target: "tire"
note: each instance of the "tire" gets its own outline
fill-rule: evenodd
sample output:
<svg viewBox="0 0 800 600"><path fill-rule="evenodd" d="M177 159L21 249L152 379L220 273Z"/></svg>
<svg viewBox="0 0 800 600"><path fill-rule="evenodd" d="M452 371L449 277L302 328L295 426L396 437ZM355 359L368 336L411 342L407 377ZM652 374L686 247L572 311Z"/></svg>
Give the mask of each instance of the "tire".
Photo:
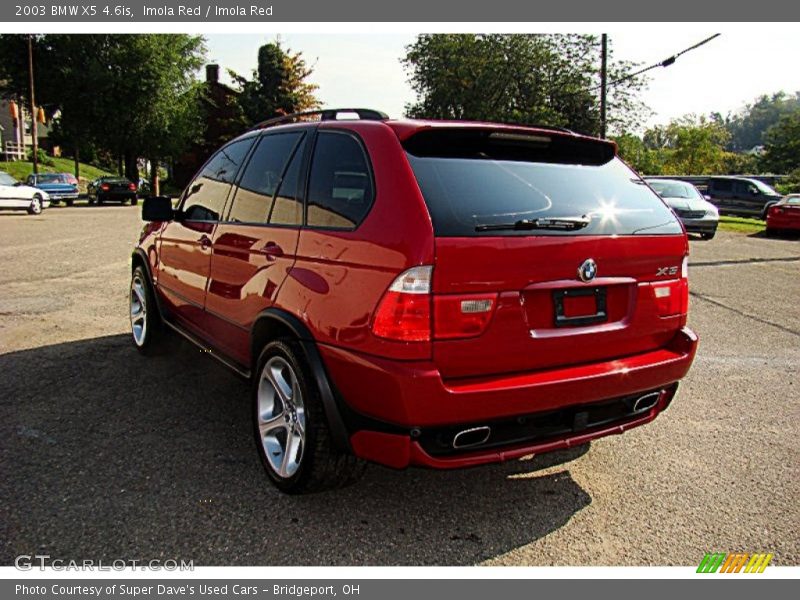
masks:
<svg viewBox="0 0 800 600"><path fill-rule="evenodd" d="M32 197L31 204L28 209L28 213L32 215L39 215L43 212L42 199L41 195L37 193Z"/></svg>
<svg viewBox="0 0 800 600"><path fill-rule="evenodd" d="M765 230L765 235L768 237L776 237L778 233L776 229L767 227Z"/></svg>
<svg viewBox="0 0 800 600"><path fill-rule="evenodd" d="M138 204L138 198L134 197L130 200L130 205L133 206L137 206Z"/></svg>
<svg viewBox="0 0 800 600"><path fill-rule="evenodd" d="M711 240L715 237L716 231L713 231L709 232L702 232L700 237L704 240Z"/></svg>
<svg viewBox="0 0 800 600"><path fill-rule="evenodd" d="M74 200L70 199L66 200L65 199L65 203L67 207L69 207L73 206L74 202Z"/></svg>
<svg viewBox="0 0 800 600"><path fill-rule="evenodd" d="M166 333L160 317L153 290L148 277L143 267L138 266L134 269L131 279L131 284L129 294L129 311L133 344L141 354L149 356L163 353L167 348L165 341Z"/></svg>
<svg viewBox="0 0 800 600"><path fill-rule="evenodd" d="M94 198L89 197L87 200L89 205L95 205L96 201Z"/></svg>
<svg viewBox="0 0 800 600"><path fill-rule="evenodd" d="M288 494L312 493L344 487L357 481L364 472L365 463L353 456L337 450L333 446L318 387L299 345L291 340L276 340L266 345L260 354L252 380L252 409L255 439L260 458L270 480L281 491Z"/></svg>

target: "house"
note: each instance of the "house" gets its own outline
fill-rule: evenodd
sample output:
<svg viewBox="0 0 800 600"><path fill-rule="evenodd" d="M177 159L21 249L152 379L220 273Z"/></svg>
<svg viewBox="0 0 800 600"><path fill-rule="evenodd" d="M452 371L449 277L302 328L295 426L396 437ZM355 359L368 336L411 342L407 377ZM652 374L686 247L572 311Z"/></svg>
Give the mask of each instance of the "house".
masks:
<svg viewBox="0 0 800 600"><path fill-rule="evenodd" d="M13 118L12 100L0 99L0 140L1 138L0 151L4 160L23 160L27 158L28 149L32 146L31 123L30 113L24 103L16 102L16 112L20 118L18 119ZM47 140L49 132L49 126L39 123L37 127L37 135L39 146L43 148L47 147Z"/></svg>
<svg viewBox="0 0 800 600"><path fill-rule="evenodd" d="M181 188L185 186L211 154L227 141L241 134L245 124L241 109L238 103L239 92L219 81L219 64L207 64L206 69L205 92L203 101L204 129L201 141L195 144L174 163L171 176L173 185Z"/></svg>

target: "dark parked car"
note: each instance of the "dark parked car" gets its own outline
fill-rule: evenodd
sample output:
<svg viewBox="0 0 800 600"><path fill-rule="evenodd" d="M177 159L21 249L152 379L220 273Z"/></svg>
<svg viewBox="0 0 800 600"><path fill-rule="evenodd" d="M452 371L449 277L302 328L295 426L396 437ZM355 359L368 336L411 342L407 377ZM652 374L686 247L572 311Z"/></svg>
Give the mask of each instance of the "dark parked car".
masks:
<svg viewBox="0 0 800 600"><path fill-rule="evenodd" d="M734 214L742 216L753 216L765 219L769 207L779 201L783 197L778 192L768 185L756 179L732 176L720 177L709 178L706 194L711 202L717 206L720 212Z"/></svg>
<svg viewBox="0 0 800 600"><path fill-rule="evenodd" d="M137 189L134 183L125 178L121 177L106 176L97 179L90 183L87 190L89 204L102 204L105 202L129 203L135 206L138 202Z"/></svg>
<svg viewBox="0 0 800 600"><path fill-rule="evenodd" d="M67 206L71 206L79 197L79 190L77 180L74 175L67 173L41 173L29 175L26 181L27 185L38 188L46 192L49 196L51 205L56 205L63 201Z"/></svg>
<svg viewBox="0 0 800 600"><path fill-rule="evenodd" d="M719 221L719 214L717 208L705 199L698 189L690 183L678 180L645 178L648 183L667 203L680 218L688 232L700 234L703 239L712 239L715 235Z"/></svg>
<svg viewBox="0 0 800 600"><path fill-rule="evenodd" d="M674 214L644 182L615 155L615 144L562 130L485 123L392 120L375 110L316 111L319 121L296 121L308 113L267 121L215 152L184 191L176 209L167 197L146 198L141 212L146 224L133 254L129 304L133 343L143 355L165 350L165 331L176 331L252 383L252 414L257 448L269 478L281 490L294 493L340 486L355 480L367 460L400 469L412 465L444 469L476 466L571 447L651 422L670 404L695 355L697 338L688 327L687 236ZM342 111L360 119L338 119Z"/></svg>

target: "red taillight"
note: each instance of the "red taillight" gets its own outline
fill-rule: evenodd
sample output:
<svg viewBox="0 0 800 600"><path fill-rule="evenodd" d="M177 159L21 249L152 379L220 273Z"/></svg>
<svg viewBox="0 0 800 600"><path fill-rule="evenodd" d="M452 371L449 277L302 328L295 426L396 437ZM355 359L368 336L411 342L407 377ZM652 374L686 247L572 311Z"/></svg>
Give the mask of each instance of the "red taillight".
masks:
<svg viewBox="0 0 800 600"><path fill-rule="evenodd" d="M103 184L102 183L101 188L104 191L108 191L110 188L111 187L107 184Z"/></svg>
<svg viewBox="0 0 800 600"><path fill-rule="evenodd" d="M129 183L128 188L132 191L136 191L136 185L133 183Z"/></svg>
<svg viewBox="0 0 800 600"><path fill-rule="evenodd" d="M474 337L483 333L491 320L496 306L497 294L470 294L466 295L443 295L434 297L434 339L453 339Z"/></svg>
<svg viewBox="0 0 800 600"><path fill-rule="evenodd" d="M496 307L497 293L431 295L432 266L422 266L409 269L396 278L381 300L377 308L372 326L373 333L378 337L403 342L429 342L432 338L446 340L474 337L483 333L491 320Z"/></svg>
<svg viewBox="0 0 800 600"><path fill-rule="evenodd" d="M431 304L430 287L432 266L421 266L409 269L396 278L381 300L376 311L372 327L373 332L376 336L397 341L410 342L423 342L431 340Z"/></svg>
<svg viewBox="0 0 800 600"><path fill-rule="evenodd" d="M782 207L778 206L773 206L769 208L769 213L774 216L778 215L783 214L784 210Z"/></svg>
<svg viewBox="0 0 800 600"><path fill-rule="evenodd" d="M685 315L688 311L689 290L688 281L688 256L684 258L681 270L681 278L674 280L656 282L651 284L652 289L659 315L663 317L678 315Z"/></svg>

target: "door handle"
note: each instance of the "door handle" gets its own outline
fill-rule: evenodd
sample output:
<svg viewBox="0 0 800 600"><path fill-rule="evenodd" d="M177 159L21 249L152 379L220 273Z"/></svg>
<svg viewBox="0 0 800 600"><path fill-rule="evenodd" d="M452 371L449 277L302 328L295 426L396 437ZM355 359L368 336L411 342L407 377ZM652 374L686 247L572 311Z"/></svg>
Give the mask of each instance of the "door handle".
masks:
<svg viewBox="0 0 800 600"><path fill-rule="evenodd" d="M207 250L212 245L212 241L211 240L207 235L203 235L199 240L200 246L202 250Z"/></svg>
<svg viewBox="0 0 800 600"><path fill-rule="evenodd" d="M272 241L267 243L261 248L261 252L271 259L282 257L284 253L280 245Z"/></svg>

